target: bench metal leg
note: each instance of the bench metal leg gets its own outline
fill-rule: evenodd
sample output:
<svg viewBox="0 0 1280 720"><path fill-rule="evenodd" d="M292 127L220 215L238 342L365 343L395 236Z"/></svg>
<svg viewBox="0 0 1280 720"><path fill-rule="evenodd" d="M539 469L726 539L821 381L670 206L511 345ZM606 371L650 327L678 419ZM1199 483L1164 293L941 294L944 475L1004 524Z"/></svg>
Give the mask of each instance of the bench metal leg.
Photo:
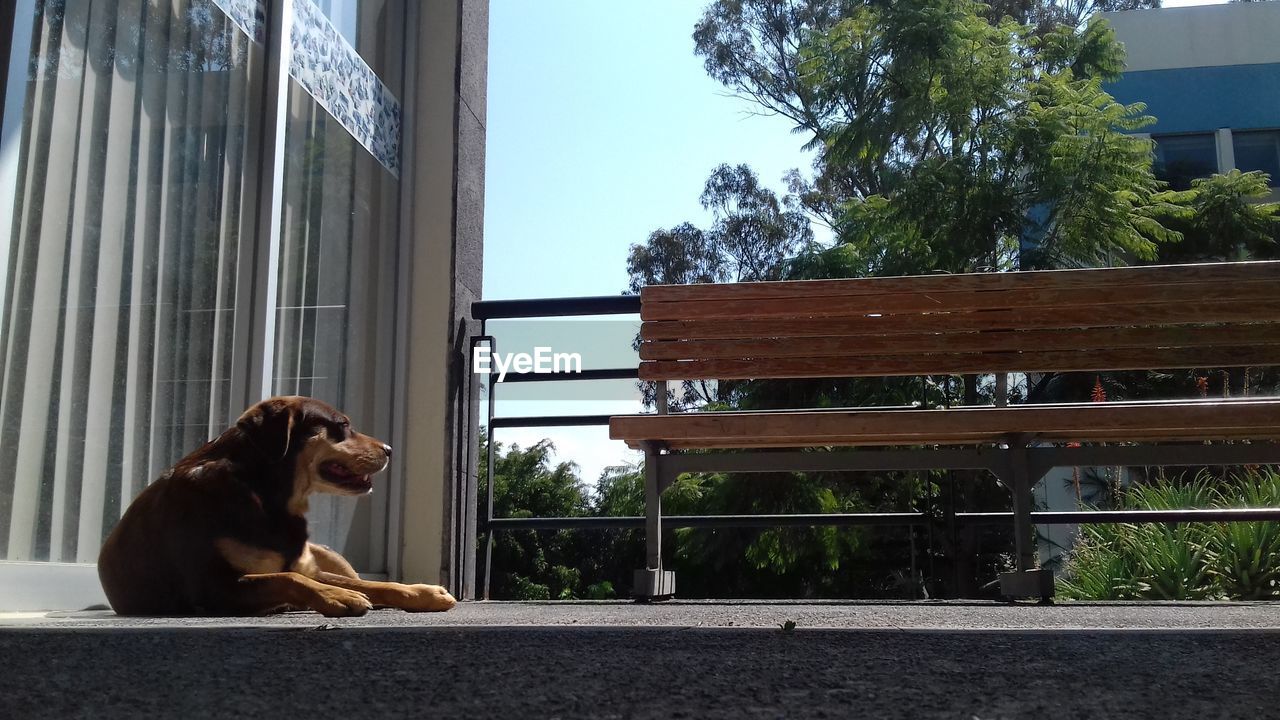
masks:
<svg viewBox="0 0 1280 720"><path fill-rule="evenodd" d="M1001 595L1011 598L1039 597L1042 602L1050 602L1054 594L1054 584L1051 570L1038 568L1031 515L1032 507L1032 487L1038 479L1031 476L1026 442L1020 437L1010 442L1008 463L1001 479L1011 491L1013 504L1016 562L1016 571L1008 573L1002 573L999 578Z"/></svg>
<svg viewBox="0 0 1280 720"><path fill-rule="evenodd" d="M646 567L635 571L633 581L633 596L638 600L662 600L671 598L675 591L675 572L663 570L662 563L661 493L669 482L664 476L663 455L655 445L647 445L645 449L645 480L646 514L645 532L646 548Z"/></svg>

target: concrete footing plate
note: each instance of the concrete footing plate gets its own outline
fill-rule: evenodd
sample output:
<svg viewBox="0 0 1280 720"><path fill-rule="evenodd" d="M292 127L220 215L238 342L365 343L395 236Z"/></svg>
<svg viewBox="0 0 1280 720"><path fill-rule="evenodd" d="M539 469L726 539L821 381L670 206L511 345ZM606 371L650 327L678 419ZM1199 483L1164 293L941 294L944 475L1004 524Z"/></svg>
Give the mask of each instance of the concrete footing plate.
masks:
<svg viewBox="0 0 1280 720"><path fill-rule="evenodd" d="M1054 596L1054 582L1052 572L1046 569L1038 569L1005 573L1000 574L999 579L1001 595L1010 598L1037 598L1048 600Z"/></svg>
<svg viewBox="0 0 1280 720"><path fill-rule="evenodd" d="M675 595L675 572L649 568L634 571L633 590L633 596L638 599L654 600L669 599Z"/></svg>

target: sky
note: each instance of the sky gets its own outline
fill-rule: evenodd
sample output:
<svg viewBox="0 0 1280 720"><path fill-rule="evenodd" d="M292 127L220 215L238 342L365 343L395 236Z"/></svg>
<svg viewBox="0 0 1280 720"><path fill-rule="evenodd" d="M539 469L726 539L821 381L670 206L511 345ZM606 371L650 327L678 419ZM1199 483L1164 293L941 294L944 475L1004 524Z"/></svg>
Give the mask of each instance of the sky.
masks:
<svg viewBox="0 0 1280 720"><path fill-rule="evenodd" d="M690 36L706 2L702 0L652 0L642 3L601 2L597 0L492 0L490 14L483 298L489 300L619 294L627 287L626 258L630 245L644 242L650 232L689 221L706 228L710 218L697 202L706 178L719 163L748 163L765 184L781 194L783 176L790 168L808 169L810 161L788 119L761 115L751 102L734 96L707 75ZM557 445L557 458L579 463L584 481L594 483L603 467L639 458L600 428L502 429L495 436L499 443L526 446L547 436ZM498 415L583 414L640 412L639 403L614 386L597 389L578 382L577 392L598 393L598 401L550 401L546 385L540 398L503 400L512 386L499 390ZM599 324L584 326L583 338L626 337ZM538 324L508 327L511 332L538 335ZM1166 0L1166 8L1217 2ZM590 348L554 348L576 353ZM575 383L554 383L562 391Z"/></svg>
<svg viewBox="0 0 1280 720"><path fill-rule="evenodd" d="M644 242L652 231L690 221L705 227L710 220L697 201L707 178L718 163L749 163L768 186L780 192L788 169L809 167L803 137L791 133L791 122L776 116L761 116L750 102L734 97L708 76L693 51L692 31L705 3L697 0L652 0L641 4L581 0L493 0L490 9L484 280L484 299L528 298L619 294L627 288L626 257L630 245ZM639 457L608 437L606 427L497 431L496 441L526 446L546 436L556 443L559 458L577 461L584 479L593 483L605 466ZM640 412L640 404L614 386L597 389L598 383L571 383L610 399L594 403L503 401L507 388L499 391L498 415L571 414ZM625 349L627 333L610 333ZM633 353L620 362L611 365L636 363Z"/></svg>

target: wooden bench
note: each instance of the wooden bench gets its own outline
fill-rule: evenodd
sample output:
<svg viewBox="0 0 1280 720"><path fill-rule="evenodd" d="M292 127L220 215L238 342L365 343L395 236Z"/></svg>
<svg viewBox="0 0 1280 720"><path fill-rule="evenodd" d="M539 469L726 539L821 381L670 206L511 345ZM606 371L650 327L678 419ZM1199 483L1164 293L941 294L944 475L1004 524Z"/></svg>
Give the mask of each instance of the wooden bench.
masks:
<svg viewBox="0 0 1280 720"><path fill-rule="evenodd" d="M983 274L651 287L643 288L639 377L658 384L657 413L611 417L610 435L646 452L647 567L636 574L636 595L660 598L674 594L674 575L661 566L661 493L681 472L981 468L990 470L1013 492L1018 571L1001 575L1001 591L1009 596L1050 598L1053 579L1036 568L1030 489L1051 467L1081 465L1183 465L1280 462L1280 443L1262 442L1205 445L1206 440L1269 441L1280 439L1280 398L1215 401L1189 400L903 410L854 409L759 412L667 412L667 382L685 380L821 378L1204 368L1280 365L1280 261ZM814 453L799 448L873 446L884 449ZM792 452L744 453L723 451L788 447Z"/></svg>

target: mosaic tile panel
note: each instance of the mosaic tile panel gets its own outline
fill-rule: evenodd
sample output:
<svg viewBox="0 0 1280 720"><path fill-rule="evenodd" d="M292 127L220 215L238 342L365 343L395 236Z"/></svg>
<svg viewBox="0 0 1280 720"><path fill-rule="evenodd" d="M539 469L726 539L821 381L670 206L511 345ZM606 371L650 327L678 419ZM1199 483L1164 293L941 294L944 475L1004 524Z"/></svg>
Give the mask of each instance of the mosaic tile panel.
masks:
<svg viewBox="0 0 1280 720"><path fill-rule="evenodd" d="M266 0L211 0L238 27L249 37L261 44L265 43L266 27Z"/></svg>
<svg viewBox="0 0 1280 720"><path fill-rule="evenodd" d="M401 106L399 101L317 6L310 0L295 0L294 19L290 32L292 51L290 74L298 83L395 177L399 177L401 122Z"/></svg>

